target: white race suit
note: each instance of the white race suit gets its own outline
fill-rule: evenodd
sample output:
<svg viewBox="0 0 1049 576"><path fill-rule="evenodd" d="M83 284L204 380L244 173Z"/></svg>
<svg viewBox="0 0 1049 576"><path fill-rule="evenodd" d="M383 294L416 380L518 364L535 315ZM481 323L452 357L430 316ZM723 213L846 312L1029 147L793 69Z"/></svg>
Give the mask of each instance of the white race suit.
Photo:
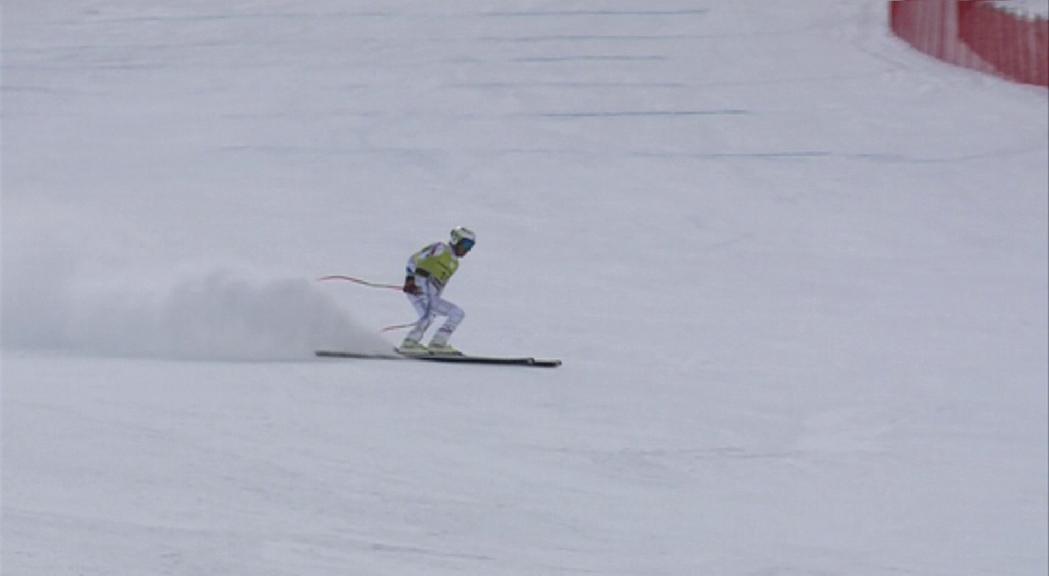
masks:
<svg viewBox="0 0 1049 576"><path fill-rule="evenodd" d="M441 295L448 280L458 267L458 258L450 246L443 242L437 242L424 248L410 257L406 267L406 276L414 276L420 290L420 294L406 294L419 316L419 320L406 337L419 343L436 316L443 316L447 319L434 335L431 344L446 345L448 340L465 316L464 311L455 304L443 299Z"/></svg>

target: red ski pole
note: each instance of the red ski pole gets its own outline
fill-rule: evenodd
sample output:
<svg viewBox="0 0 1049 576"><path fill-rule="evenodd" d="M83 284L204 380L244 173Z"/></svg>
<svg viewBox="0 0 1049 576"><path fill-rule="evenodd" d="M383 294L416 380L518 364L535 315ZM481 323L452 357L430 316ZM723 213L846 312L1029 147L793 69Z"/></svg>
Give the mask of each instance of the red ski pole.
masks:
<svg viewBox="0 0 1049 576"><path fill-rule="evenodd" d="M388 284L376 283L345 275L329 275L318 278L318 281L329 281L333 280L346 281L370 287L395 290L400 291L404 290L401 286ZM393 325L385 327L379 331L383 333L413 327L418 323L418 320L409 323Z"/></svg>
<svg viewBox="0 0 1049 576"><path fill-rule="evenodd" d="M389 284L376 283L345 275L329 275L318 278L319 281L326 281L335 280L346 281L370 287L388 289L402 291L402 286Z"/></svg>
<svg viewBox="0 0 1049 576"><path fill-rule="evenodd" d="M380 330L381 333L404 329L416 326L418 321L413 322L404 324L393 325L385 327Z"/></svg>

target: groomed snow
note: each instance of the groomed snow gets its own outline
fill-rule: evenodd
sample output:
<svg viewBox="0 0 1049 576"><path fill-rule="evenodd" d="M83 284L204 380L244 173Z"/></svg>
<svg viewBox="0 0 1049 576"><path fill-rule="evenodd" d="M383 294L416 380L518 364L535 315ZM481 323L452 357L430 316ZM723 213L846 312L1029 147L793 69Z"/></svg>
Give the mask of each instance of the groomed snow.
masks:
<svg viewBox="0 0 1049 576"><path fill-rule="evenodd" d="M996 0L995 4L1008 10L1014 11L1029 17L1045 18L1049 18L1049 0Z"/></svg>
<svg viewBox="0 0 1049 576"><path fill-rule="evenodd" d="M1047 404L1049 329L1049 109L1046 92L942 64L910 49L887 32L885 2L860 0L641 2L269 0L11 0L3 4L3 154L2 565L3 576L224 575L238 576L512 574L866 576L1044 575L1049 570ZM413 319L408 302L396 291L314 280L325 273L398 283L408 254L462 223L480 237L445 294L468 313L452 343L472 353L561 357L564 366L551 370L378 361L319 361L310 355L317 346L374 352L397 341L377 329Z"/></svg>

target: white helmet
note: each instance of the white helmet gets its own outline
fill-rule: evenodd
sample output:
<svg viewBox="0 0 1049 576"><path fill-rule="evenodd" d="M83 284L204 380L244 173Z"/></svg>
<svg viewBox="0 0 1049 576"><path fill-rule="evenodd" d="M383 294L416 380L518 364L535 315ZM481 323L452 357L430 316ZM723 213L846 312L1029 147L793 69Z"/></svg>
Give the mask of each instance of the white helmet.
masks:
<svg viewBox="0 0 1049 576"><path fill-rule="evenodd" d="M450 234L451 240L451 244L454 245L458 244L464 240L468 240L471 245L475 242L476 236L474 232L462 226L459 226L451 230Z"/></svg>

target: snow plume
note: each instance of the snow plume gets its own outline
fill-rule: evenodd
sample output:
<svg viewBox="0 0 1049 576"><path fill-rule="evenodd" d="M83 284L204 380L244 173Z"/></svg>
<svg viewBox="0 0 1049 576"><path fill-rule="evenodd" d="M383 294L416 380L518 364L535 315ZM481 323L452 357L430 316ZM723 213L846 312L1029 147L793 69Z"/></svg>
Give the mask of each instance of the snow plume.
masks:
<svg viewBox="0 0 1049 576"><path fill-rule="evenodd" d="M31 254L22 254L15 251L9 221L4 221L2 284L2 338L4 346L13 345L27 347L53 347L59 345L68 308L68 275L75 265L75 259L66 251L60 250L53 246L39 247Z"/></svg>
<svg viewBox="0 0 1049 576"><path fill-rule="evenodd" d="M25 269L14 277L4 274L4 346L63 349L92 354L202 360L286 360L312 357L312 350L322 347L372 352L388 347L378 335L356 325L336 303L306 279L288 278L261 280L222 270L175 281L171 286L131 288L126 285L99 284L84 286L45 277L47 270L60 270L59 262L54 260Z"/></svg>

